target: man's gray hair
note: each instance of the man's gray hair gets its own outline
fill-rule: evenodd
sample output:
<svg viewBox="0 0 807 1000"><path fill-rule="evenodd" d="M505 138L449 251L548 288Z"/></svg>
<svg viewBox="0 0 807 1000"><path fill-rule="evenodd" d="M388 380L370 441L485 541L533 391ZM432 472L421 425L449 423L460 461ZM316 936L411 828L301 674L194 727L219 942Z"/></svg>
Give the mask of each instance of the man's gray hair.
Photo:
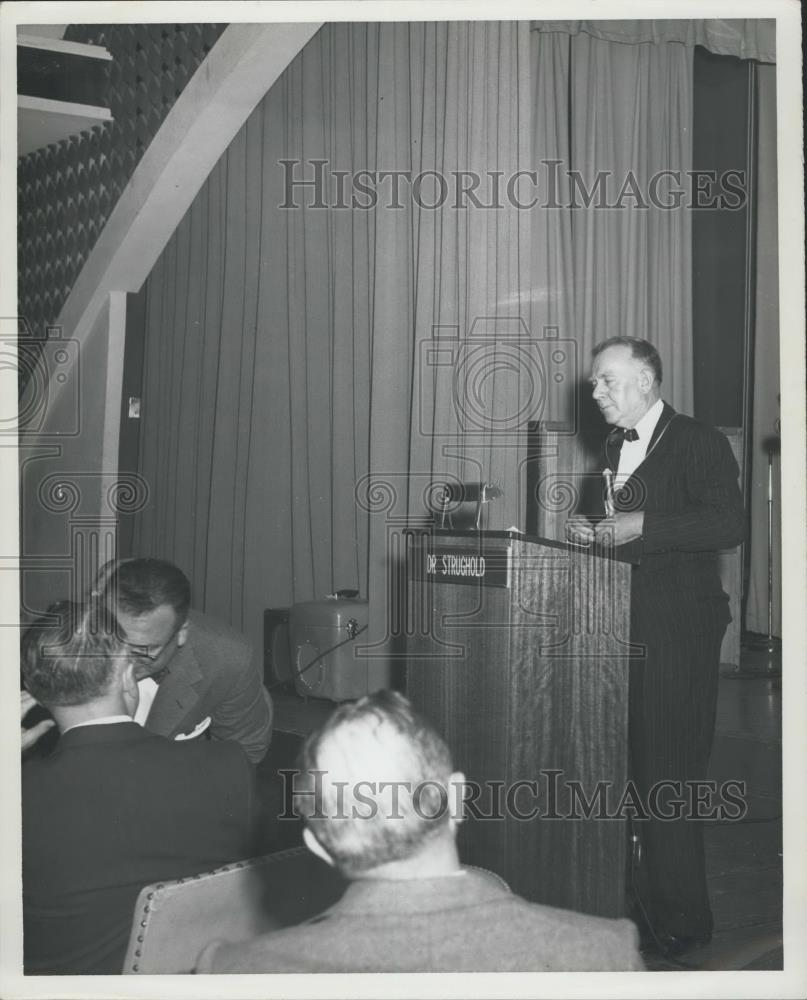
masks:
<svg viewBox="0 0 807 1000"><path fill-rule="evenodd" d="M630 348L632 357L643 362L652 369L657 383L661 385L663 372L661 358L656 348L649 341L623 336L615 336L597 344L592 350L592 359L596 357L609 347L624 346Z"/></svg>
<svg viewBox="0 0 807 1000"><path fill-rule="evenodd" d="M338 707L320 730L310 736L301 751L301 771L295 777L295 809L343 874L349 878L385 863L406 858L446 827L450 815L449 798L457 792L448 788L453 766L449 748L431 725L414 711L409 701L400 693L384 690Z"/></svg>
<svg viewBox="0 0 807 1000"><path fill-rule="evenodd" d="M21 669L25 687L36 700L48 708L86 704L108 693L116 668L130 659L121 637L122 633L114 616L102 602L95 600L80 604L64 600L50 606L45 615L33 623L21 637Z"/></svg>

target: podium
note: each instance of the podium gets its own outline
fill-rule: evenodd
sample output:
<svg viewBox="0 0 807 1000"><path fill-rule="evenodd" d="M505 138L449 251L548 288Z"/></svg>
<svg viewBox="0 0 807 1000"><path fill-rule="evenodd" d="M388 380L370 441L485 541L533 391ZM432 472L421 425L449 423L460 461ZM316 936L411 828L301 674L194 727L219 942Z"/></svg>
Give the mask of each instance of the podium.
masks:
<svg viewBox="0 0 807 1000"><path fill-rule="evenodd" d="M609 917L623 916L630 789L627 783L627 750L630 566L610 553L596 554L579 546L507 532L458 532L424 529L407 532L407 693L417 709L435 724L453 752L455 767L467 776L465 819L458 834L462 862L482 866L500 874L517 893L530 900Z"/></svg>

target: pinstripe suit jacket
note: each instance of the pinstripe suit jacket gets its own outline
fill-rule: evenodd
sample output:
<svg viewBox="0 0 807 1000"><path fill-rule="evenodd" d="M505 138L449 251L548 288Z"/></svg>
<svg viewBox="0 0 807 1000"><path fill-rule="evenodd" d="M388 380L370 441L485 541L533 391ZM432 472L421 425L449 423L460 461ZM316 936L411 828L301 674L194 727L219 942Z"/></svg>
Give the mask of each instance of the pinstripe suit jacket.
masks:
<svg viewBox="0 0 807 1000"><path fill-rule="evenodd" d="M651 439L646 457L616 496L616 511L644 511L643 535L639 544L639 558L632 571L631 600L631 637L634 642L657 644L669 643L684 634L696 635L723 629L731 619L718 571L717 551L739 545L745 537L745 517L738 481L739 470L726 436L707 424L677 413L666 402ZM604 444L602 466L617 471L620 441L612 431Z"/></svg>

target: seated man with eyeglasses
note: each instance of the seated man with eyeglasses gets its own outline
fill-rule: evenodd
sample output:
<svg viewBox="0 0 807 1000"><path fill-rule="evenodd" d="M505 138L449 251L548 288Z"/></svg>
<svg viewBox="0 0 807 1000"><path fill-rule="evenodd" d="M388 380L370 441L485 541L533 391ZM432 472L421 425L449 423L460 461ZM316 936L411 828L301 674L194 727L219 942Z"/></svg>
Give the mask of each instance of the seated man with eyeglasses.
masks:
<svg viewBox="0 0 807 1000"><path fill-rule="evenodd" d="M254 769L237 743L176 742L154 735L132 721L138 698L135 659L120 638L121 629L107 607L96 599L83 606L64 601L55 605L26 631L22 640L22 673L27 692L53 714L60 736L52 754L22 763L24 971L26 975L120 974L138 896L143 885L191 876L252 855L255 843L256 801Z"/></svg>
<svg viewBox="0 0 807 1000"><path fill-rule="evenodd" d="M239 741L252 763L259 764L268 750L272 729L272 701L262 682L262 669L252 647L245 637L206 615L190 610L190 584L184 573L170 562L147 557L108 562L98 574L92 593L104 600L115 614L129 649L140 658L138 671L140 703L134 720L155 734L178 740L196 738L208 731L212 739Z"/></svg>

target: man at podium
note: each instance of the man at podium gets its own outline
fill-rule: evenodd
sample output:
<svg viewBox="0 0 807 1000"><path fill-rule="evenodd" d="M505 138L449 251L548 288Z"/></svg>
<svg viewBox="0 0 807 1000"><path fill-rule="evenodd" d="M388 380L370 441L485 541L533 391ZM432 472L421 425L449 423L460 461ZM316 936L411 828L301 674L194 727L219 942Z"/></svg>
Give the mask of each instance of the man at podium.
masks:
<svg viewBox="0 0 807 1000"><path fill-rule="evenodd" d="M597 544L630 544L639 554L631 573L631 641L641 647L640 655L631 659L629 701L629 742L631 775L645 803L652 794L656 807L640 825L642 855L633 883L635 917L648 940L668 956L678 955L711 939L712 918L707 891L702 826L697 818L662 819L664 797L657 798L658 787L672 788L705 779L714 730L720 647L730 615L718 573L717 552L743 542L746 521L738 485L738 467L724 434L676 411L661 399L662 365L657 351L648 341L616 336L594 347L591 383L594 400L611 429L601 453L602 489L598 520L571 520L567 531L574 540Z"/></svg>

